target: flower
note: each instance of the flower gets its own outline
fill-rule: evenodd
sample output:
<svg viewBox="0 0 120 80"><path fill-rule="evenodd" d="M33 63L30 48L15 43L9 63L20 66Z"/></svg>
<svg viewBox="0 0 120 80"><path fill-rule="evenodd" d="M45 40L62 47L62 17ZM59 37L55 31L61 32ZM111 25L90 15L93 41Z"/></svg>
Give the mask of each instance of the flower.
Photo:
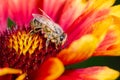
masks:
<svg viewBox="0 0 120 80"><path fill-rule="evenodd" d="M0 60L0 80L4 80L2 79L9 80L22 80L26 79L31 80L83 80L112 80L116 79L119 75L119 72L105 66L96 66L87 68L70 70L65 69L65 66L83 61L93 56L119 56L120 54L120 47L119 49L120 41L119 37L120 33L120 29L119 26L120 18L119 13L120 15L120 5L112 6L114 4L115 0L105 0L107 1L101 0L61 0L57 1L55 0L51 0L51 2L48 2L48 0L23 0L25 1L17 0L1 0L0 17L1 15L0 26ZM36 14L40 13L39 8L40 8L46 12L46 14L52 18L55 23L59 24L64 31L67 35L68 36L67 40L63 46L59 47L56 49L55 43L50 42L48 47L46 51L46 39L43 34L37 33L32 35L30 34L31 28L30 22L32 19L32 14ZM8 29L7 26L6 22L8 17L16 23L16 24L12 29Z"/></svg>

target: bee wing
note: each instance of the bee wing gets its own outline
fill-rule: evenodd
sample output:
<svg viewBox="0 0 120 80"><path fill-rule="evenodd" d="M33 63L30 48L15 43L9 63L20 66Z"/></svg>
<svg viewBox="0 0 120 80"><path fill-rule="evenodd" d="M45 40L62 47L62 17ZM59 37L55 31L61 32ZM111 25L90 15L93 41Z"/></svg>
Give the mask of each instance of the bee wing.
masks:
<svg viewBox="0 0 120 80"><path fill-rule="evenodd" d="M63 32L62 28L51 19L43 10L39 8L40 10L43 14L44 15L38 14L32 14L34 18L38 20L40 22L46 25L53 31L59 34L59 33L63 33Z"/></svg>
<svg viewBox="0 0 120 80"><path fill-rule="evenodd" d="M37 14L32 14L32 15L34 18L35 19L41 23L46 24L46 20L43 15Z"/></svg>
<svg viewBox="0 0 120 80"><path fill-rule="evenodd" d="M39 8L39 9L43 14L44 16L50 20L53 24L53 25L58 33L63 33L63 29L50 18L43 10Z"/></svg>
<svg viewBox="0 0 120 80"><path fill-rule="evenodd" d="M56 33L60 35L63 33L63 29L57 24L55 22L54 26L55 26Z"/></svg>
<svg viewBox="0 0 120 80"><path fill-rule="evenodd" d="M46 16L39 14L32 14L34 18L35 19L41 23L47 25L47 27L48 27L53 31L55 32L54 25L55 23L52 21Z"/></svg>

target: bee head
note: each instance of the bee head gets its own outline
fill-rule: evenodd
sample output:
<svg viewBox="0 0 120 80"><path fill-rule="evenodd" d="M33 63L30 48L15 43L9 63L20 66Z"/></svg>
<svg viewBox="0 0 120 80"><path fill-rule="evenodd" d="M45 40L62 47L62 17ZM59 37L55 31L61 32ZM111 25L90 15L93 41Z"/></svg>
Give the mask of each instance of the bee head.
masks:
<svg viewBox="0 0 120 80"><path fill-rule="evenodd" d="M67 38L67 34L63 33L60 37L61 44L62 46L65 42Z"/></svg>

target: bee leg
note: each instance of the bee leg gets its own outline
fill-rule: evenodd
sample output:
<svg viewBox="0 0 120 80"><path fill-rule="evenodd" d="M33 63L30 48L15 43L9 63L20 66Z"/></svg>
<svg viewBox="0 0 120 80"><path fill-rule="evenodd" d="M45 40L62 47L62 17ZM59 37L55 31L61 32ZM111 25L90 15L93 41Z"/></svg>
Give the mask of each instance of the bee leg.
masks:
<svg viewBox="0 0 120 80"><path fill-rule="evenodd" d="M58 43L56 39L52 39L51 42L54 43L55 43L55 48L58 49Z"/></svg>
<svg viewBox="0 0 120 80"><path fill-rule="evenodd" d="M43 36L47 38L46 43L46 52L49 45L51 35L50 34L47 34Z"/></svg>
<svg viewBox="0 0 120 80"><path fill-rule="evenodd" d="M57 50L59 45L59 40L57 38L55 46L56 48Z"/></svg>
<svg viewBox="0 0 120 80"><path fill-rule="evenodd" d="M55 47L57 50L58 48L58 44L56 42Z"/></svg>
<svg viewBox="0 0 120 80"><path fill-rule="evenodd" d="M32 30L29 32L31 36L32 35L35 33L34 30Z"/></svg>
<svg viewBox="0 0 120 80"><path fill-rule="evenodd" d="M50 40L51 39L47 38L46 43L46 51L47 53L47 49L49 45Z"/></svg>

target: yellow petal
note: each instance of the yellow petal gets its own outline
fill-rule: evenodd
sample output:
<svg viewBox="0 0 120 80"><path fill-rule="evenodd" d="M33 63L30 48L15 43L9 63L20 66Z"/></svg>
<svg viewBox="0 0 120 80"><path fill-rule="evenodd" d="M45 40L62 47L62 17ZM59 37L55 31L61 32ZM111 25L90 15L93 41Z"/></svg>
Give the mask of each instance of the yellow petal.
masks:
<svg viewBox="0 0 120 80"><path fill-rule="evenodd" d="M120 17L120 5L115 5L117 6L114 6L111 8L110 15L114 15L115 16Z"/></svg>
<svg viewBox="0 0 120 80"><path fill-rule="evenodd" d="M93 55L96 56L106 56L104 55L109 56L120 56L120 18L118 18L114 16L113 17L113 21L111 25L108 30L107 34L101 44L98 48Z"/></svg>
<svg viewBox="0 0 120 80"><path fill-rule="evenodd" d="M84 36L78 40L77 40L71 44L68 48L61 51L57 56L64 64L65 65L72 64L86 59L89 58L97 47L98 45L98 39L96 38L92 35L86 35Z"/></svg>
<svg viewBox="0 0 120 80"><path fill-rule="evenodd" d="M91 5L92 3L91 8L96 9L101 9L108 8L114 4L115 2L115 0L92 0L91 3Z"/></svg>
<svg viewBox="0 0 120 80"><path fill-rule="evenodd" d="M113 19L110 15L109 17L105 17L105 19L101 21L96 22L93 26L92 24L93 31L92 34L97 37L100 41L101 42L104 38L105 37L109 27L110 27L113 21Z"/></svg>
<svg viewBox="0 0 120 80"><path fill-rule="evenodd" d="M9 74L21 74L22 72L22 70L10 68L3 68L1 69L0 70L0 76L6 75Z"/></svg>
<svg viewBox="0 0 120 80"><path fill-rule="evenodd" d="M58 78L64 71L64 67L62 63L59 59L55 58L51 58L49 59L43 63L38 71L37 76L38 77L34 80L54 80Z"/></svg>
<svg viewBox="0 0 120 80"><path fill-rule="evenodd" d="M65 71L65 73L56 80L114 80L118 78L120 74L119 73L118 71L112 69L105 66L95 66L93 67L84 68L80 69L70 70Z"/></svg>
<svg viewBox="0 0 120 80"><path fill-rule="evenodd" d="M120 73L117 71L107 67L100 67L102 68L98 71L99 72L91 76L94 78L98 80L116 80L120 75Z"/></svg>

